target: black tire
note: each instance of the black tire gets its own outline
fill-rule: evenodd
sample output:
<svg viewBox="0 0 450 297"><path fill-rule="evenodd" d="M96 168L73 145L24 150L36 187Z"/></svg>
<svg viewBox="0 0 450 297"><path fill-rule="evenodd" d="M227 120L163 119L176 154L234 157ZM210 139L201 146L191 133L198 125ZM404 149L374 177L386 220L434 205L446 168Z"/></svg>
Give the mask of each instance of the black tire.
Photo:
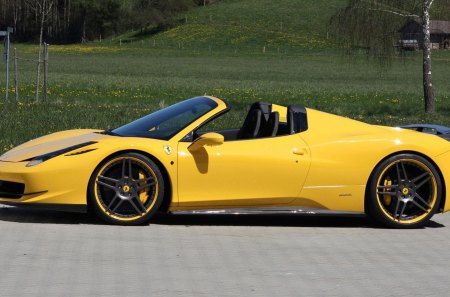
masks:
<svg viewBox="0 0 450 297"><path fill-rule="evenodd" d="M101 219L109 223L123 225L139 225L148 222L158 210L163 200L165 184L163 177L160 170L156 164L146 156L136 153L126 153L109 158L100 164L93 173L90 179L89 186L89 206Z"/></svg>
<svg viewBox="0 0 450 297"><path fill-rule="evenodd" d="M442 184L440 176L434 166L426 159L418 155L412 154L399 154L388 158L380 163L375 169L369 182L366 210L367 214L376 221L387 227L396 228L418 228L424 226L439 208L442 194Z"/></svg>

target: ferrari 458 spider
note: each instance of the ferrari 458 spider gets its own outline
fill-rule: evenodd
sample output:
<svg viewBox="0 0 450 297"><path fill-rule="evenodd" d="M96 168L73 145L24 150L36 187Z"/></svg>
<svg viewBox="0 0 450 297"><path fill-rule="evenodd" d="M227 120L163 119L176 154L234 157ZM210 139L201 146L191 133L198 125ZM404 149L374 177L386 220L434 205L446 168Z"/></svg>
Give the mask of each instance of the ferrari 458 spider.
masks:
<svg viewBox="0 0 450 297"><path fill-rule="evenodd" d="M380 223L392 227L409 228L422 226L436 213L450 210L450 201L446 201L450 178L450 143L442 138L405 129L376 126L295 105L284 106L262 102L252 104L241 128L213 131L209 127L230 109L226 102L215 97L197 97L180 102L113 130L73 130L60 132L32 140L7 152L0 157L0 202L5 204L55 207L59 209L85 211L90 208L101 218L111 223L131 225L147 222L158 211L166 212L218 210L256 210L263 211L319 209L337 211L365 213Z"/></svg>

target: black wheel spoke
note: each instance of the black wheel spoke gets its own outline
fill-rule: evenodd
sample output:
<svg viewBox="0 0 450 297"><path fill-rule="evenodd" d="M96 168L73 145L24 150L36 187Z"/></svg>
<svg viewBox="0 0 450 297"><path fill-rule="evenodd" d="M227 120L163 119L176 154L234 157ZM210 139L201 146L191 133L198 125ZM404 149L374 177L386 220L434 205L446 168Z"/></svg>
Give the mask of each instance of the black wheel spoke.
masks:
<svg viewBox="0 0 450 297"><path fill-rule="evenodd" d="M152 176L149 177L137 180L137 183L144 183L151 180L154 180L154 177Z"/></svg>
<svg viewBox="0 0 450 297"><path fill-rule="evenodd" d="M388 188L388 189L392 188L393 189L397 189L398 185L380 185L376 188L380 189L384 189Z"/></svg>
<svg viewBox="0 0 450 297"><path fill-rule="evenodd" d="M403 202L403 205L400 213L398 217L398 220L400 220L404 213L407 205L407 202Z"/></svg>
<svg viewBox="0 0 450 297"><path fill-rule="evenodd" d="M142 213L142 210L139 209L133 200L129 200L130 203L139 215L142 215L143 211Z"/></svg>
<svg viewBox="0 0 450 297"><path fill-rule="evenodd" d="M397 198L397 201L394 213L394 219L397 218L397 215L401 201Z"/></svg>
<svg viewBox="0 0 450 297"><path fill-rule="evenodd" d="M400 185L401 180L401 176L400 171L399 163L396 163L396 168L398 181L397 181Z"/></svg>
<svg viewBox="0 0 450 297"><path fill-rule="evenodd" d="M105 176L100 175L99 174L98 179L102 179L106 181L113 182L115 183L119 181L116 179Z"/></svg>
<svg viewBox="0 0 450 297"><path fill-rule="evenodd" d="M117 181L117 180L107 177L102 176L98 176L98 178L96 182L100 185L108 188L114 190L116 190L116 186L114 185L112 185L100 180L101 179L106 180L104 181L112 182L116 183Z"/></svg>
<svg viewBox="0 0 450 297"><path fill-rule="evenodd" d="M431 176L429 174L427 178L426 178L416 185L416 190L418 190L420 188L429 181L431 180Z"/></svg>
<svg viewBox="0 0 450 297"><path fill-rule="evenodd" d="M421 179L427 176L428 175L430 174L427 172L425 172L420 175L411 180L411 182L415 183Z"/></svg>
<svg viewBox="0 0 450 297"><path fill-rule="evenodd" d="M377 192L377 194L382 195L396 195L396 192Z"/></svg>
<svg viewBox="0 0 450 297"><path fill-rule="evenodd" d="M128 177L131 178L132 178L132 172L133 174L132 167L132 161L130 158L128 161Z"/></svg>
<svg viewBox="0 0 450 297"><path fill-rule="evenodd" d="M125 174L126 170L126 159L123 159L122 164L122 178L125 178L126 176L126 172Z"/></svg>
<svg viewBox="0 0 450 297"><path fill-rule="evenodd" d="M410 201L419 208L425 212L428 212L428 209L426 209L414 200Z"/></svg>
<svg viewBox="0 0 450 297"><path fill-rule="evenodd" d="M124 200L121 199L116 205L117 206L113 207L115 208L110 211L115 213L118 208L123 202Z"/></svg>
<svg viewBox="0 0 450 297"><path fill-rule="evenodd" d="M379 191L376 193L379 195L395 195L398 193L396 192L398 187L397 185L379 185L377 188L382 191ZM389 191L383 191L383 190L387 189Z"/></svg>
<svg viewBox="0 0 450 297"><path fill-rule="evenodd" d="M149 183L144 185L139 186L137 189L138 192L147 188L149 188L155 185L155 182L151 182L153 183Z"/></svg>
<svg viewBox="0 0 450 297"><path fill-rule="evenodd" d="M145 213L146 209L142 201L139 197L135 197L136 201L137 201L139 206L140 206Z"/></svg>
<svg viewBox="0 0 450 297"><path fill-rule="evenodd" d="M420 194L416 193L415 198L416 198L426 207L428 208L426 209L430 209L431 208L428 202L424 201L426 200L422 198Z"/></svg>
<svg viewBox="0 0 450 297"><path fill-rule="evenodd" d="M405 182L406 181L408 181L408 177L407 172L405 168L404 162L400 162L401 164L403 174Z"/></svg>
<svg viewBox="0 0 450 297"><path fill-rule="evenodd" d="M114 203L119 198L118 195L115 195L113 199L111 201L107 207L108 210L111 210L111 208Z"/></svg>
<svg viewBox="0 0 450 297"><path fill-rule="evenodd" d="M102 186L106 187L113 190L116 190L116 187L108 184L101 181L97 180L97 183Z"/></svg>

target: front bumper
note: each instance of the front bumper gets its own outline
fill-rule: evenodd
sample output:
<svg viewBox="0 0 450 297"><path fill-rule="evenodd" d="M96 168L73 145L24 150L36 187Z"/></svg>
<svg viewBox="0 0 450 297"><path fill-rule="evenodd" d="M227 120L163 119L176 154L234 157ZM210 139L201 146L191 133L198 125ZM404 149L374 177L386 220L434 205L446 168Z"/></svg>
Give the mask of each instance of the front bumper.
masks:
<svg viewBox="0 0 450 297"><path fill-rule="evenodd" d="M49 161L34 167L26 167L27 162L8 162L0 161L0 203L15 204L58 204L81 205L86 205L86 198L89 176L81 166L75 167L67 163L63 164Z"/></svg>

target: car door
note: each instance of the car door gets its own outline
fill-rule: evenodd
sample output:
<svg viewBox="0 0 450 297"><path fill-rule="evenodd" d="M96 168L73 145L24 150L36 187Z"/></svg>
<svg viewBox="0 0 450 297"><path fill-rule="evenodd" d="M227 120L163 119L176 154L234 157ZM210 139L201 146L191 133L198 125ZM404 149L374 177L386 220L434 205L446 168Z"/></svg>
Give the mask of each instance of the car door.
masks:
<svg viewBox="0 0 450 297"><path fill-rule="evenodd" d="M213 207L224 206L242 206L261 205L274 206L280 204L288 204L299 195L308 172L310 163L310 155L306 144L298 134L284 136L244 140L227 141L219 145L211 146L203 146L200 150L192 151L188 149L191 142L178 142L178 190L179 206L209 206Z"/></svg>

